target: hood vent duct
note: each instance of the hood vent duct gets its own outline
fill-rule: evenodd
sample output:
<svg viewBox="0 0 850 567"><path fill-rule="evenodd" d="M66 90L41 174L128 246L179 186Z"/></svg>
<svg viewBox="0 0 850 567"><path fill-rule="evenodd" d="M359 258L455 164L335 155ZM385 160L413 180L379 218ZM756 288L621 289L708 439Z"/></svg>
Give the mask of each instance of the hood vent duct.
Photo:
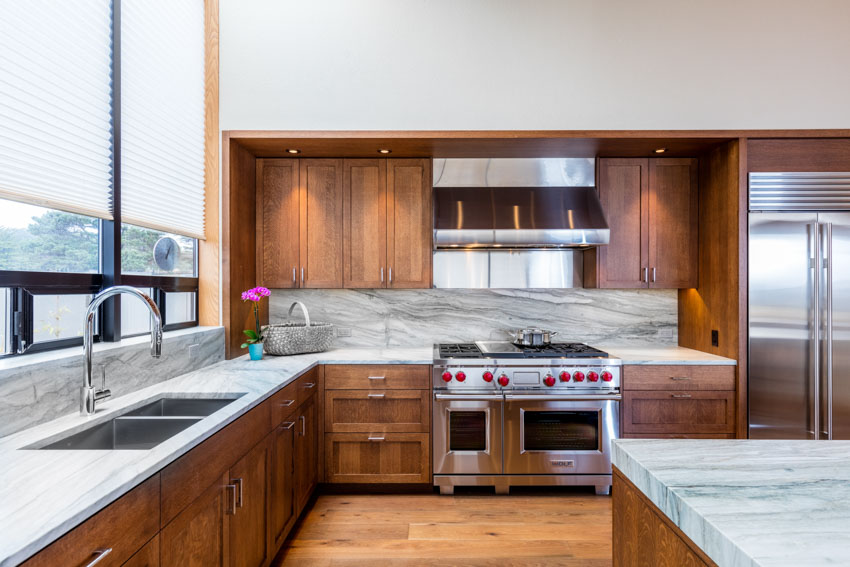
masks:
<svg viewBox="0 0 850 567"><path fill-rule="evenodd" d="M594 163L593 158L545 158L537 159L434 159L434 245L437 250L513 250L582 248L607 244L609 240L609 229L595 188Z"/></svg>

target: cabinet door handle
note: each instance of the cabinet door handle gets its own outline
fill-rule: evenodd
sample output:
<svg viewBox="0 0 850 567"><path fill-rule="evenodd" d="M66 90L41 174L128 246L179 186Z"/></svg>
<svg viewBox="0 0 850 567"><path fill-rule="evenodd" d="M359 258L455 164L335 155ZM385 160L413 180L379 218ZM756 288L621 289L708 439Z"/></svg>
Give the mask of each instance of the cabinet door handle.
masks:
<svg viewBox="0 0 850 567"><path fill-rule="evenodd" d="M301 284L303 287L304 281L304 268L302 265L301 270Z"/></svg>
<svg viewBox="0 0 850 567"><path fill-rule="evenodd" d="M684 381L689 380L692 378L688 376L671 376L670 379L676 381Z"/></svg>
<svg viewBox="0 0 850 567"><path fill-rule="evenodd" d="M690 398L693 396L690 394L671 394L671 397L676 398Z"/></svg>
<svg viewBox="0 0 850 567"><path fill-rule="evenodd" d="M301 422L301 435L302 437L306 436L306 419L303 415L298 417Z"/></svg>
<svg viewBox="0 0 850 567"><path fill-rule="evenodd" d="M386 394L384 393L370 393L366 396L369 398L384 398Z"/></svg>
<svg viewBox="0 0 850 567"><path fill-rule="evenodd" d="M293 267L292 270L292 280L293 284L297 284L296 267Z"/></svg>
<svg viewBox="0 0 850 567"><path fill-rule="evenodd" d="M392 267L389 267L389 275L388 282L391 284L393 280L392 271Z"/></svg>
<svg viewBox="0 0 850 567"><path fill-rule="evenodd" d="M648 269L649 268L645 267L642 269L643 273L643 277L642 275L641 281L646 282L648 282Z"/></svg>
<svg viewBox="0 0 850 567"><path fill-rule="evenodd" d="M384 267L381 267L380 270L380 279L381 283L384 283Z"/></svg>
<svg viewBox="0 0 850 567"><path fill-rule="evenodd" d="M369 436L368 439L368 441L373 442L381 442L385 440L385 437L383 436L377 437L379 436Z"/></svg>
<svg viewBox="0 0 850 567"><path fill-rule="evenodd" d="M93 552L94 557L92 561L87 564L86 563L86 567L93 567L99 563L107 556L112 552L112 548L107 548L103 549L98 549Z"/></svg>
<svg viewBox="0 0 850 567"><path fill-rule="evenodd" d="M656 281L656 269L654 266L652 269L652 282L655 283Z"/></svg>
<svg viewBox="0 0 850 567"><path fill-rule="evenodd" d="M284 402L280 403L280 406L283 407L291 407L295 402L295 400L287 400Z"/></svg>
<svg viewBox="0 0 850 567"><path fill-rule="evenodd" d="M368 379L371 380L385 380L385 376L369 376Z"/></svg>
<svg viewBox="0 0 850 567"><path fill-rule="evenodd" d="M226 512L226 514L231 515L235 515L237 506L237 488L235 484L226 484L225 489L231 493L230 502L230 508Z"/></svg>
<svg viewBox="0 0 850 567"><path fill-rule="evenodd" d="M295 422L283 422L281 425L281 429L284 430L289 430L293 428L295 424Z"/></svg>
<svg viewBox="0 0 850 567"><path fill-rule="evenodd" d="M303 385L304 389L310 389L316 386L316 384L314 383L306 383L304 384Z"/></svg>
<svg viewBox="0 0 850 567"><path fill-rule="evenodd" d="M235 488L234 491L236 494L234 502L235 504L235 508L243 508L243 478L230 479Z"/></svg>

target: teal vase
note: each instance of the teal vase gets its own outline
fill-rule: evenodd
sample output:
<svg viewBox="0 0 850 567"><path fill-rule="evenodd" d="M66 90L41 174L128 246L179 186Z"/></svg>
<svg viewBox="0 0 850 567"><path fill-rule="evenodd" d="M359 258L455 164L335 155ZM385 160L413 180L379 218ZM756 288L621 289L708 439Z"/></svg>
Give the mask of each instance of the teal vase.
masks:
<svg viewBox="0 0 850 567"><path fill-rule="evenodd" d="M263 343L254 343L249 345L249 354L251 360L262 360L263 356Z"/></svg>

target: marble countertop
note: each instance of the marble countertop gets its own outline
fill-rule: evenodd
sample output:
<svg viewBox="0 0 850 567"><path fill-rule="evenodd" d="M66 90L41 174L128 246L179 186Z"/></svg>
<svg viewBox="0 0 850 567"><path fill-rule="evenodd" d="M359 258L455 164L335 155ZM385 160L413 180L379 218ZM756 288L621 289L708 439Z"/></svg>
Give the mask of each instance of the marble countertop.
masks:
<svg viewBox="0 0 850 567"><path fill-rule="evenodd" d="M622 359L622 364L635 365L737 365L735 360L688 348L676 346L638 345L603 345L594 346L607 352L611 355Z"/></svg>
<svg viewBox="0 0 850 567"><path fill-rule="evenodd" d="M628 478L698 546L721 567L850 565L850 441L706 440L619 440L614 443L613 464Z"/></svg>
<svg viewBox="0 0 850 567"><path fill-rule="evenodd" d="M337 349L322 353L284 357L267 357L262 361L251 361L246 357L219 363L99 404L97 414L89 419L75 413L0 439L0 567L17 565L187 452L317 364L431 364L433 349L429 348ZM23 448L80 430L110 419L119 413L167 393L207 393L214 396L231 393L245 393L237 400L150 450L92 451L41 451Z"/></svg>

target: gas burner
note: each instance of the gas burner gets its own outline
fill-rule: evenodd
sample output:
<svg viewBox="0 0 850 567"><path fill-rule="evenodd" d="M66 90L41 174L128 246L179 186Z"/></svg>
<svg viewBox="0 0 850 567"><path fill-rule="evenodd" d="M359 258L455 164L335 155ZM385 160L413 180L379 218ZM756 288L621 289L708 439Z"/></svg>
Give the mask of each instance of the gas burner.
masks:
<svg viewBox="0 0 850 567"><path fill-rule="evenodd" d="M475 343L457 343L455 344L438 344L440 358L480 358L482 355L481 351Z"/></svg>
<svg viewBox="0 0 850 567"><path fill-rule="evenodd" d="M591 357L608 358L608 353L581 343L552 343L548 345L532 346L526 346L516 345L525 357L536 358L587 358Z"/></svg>

